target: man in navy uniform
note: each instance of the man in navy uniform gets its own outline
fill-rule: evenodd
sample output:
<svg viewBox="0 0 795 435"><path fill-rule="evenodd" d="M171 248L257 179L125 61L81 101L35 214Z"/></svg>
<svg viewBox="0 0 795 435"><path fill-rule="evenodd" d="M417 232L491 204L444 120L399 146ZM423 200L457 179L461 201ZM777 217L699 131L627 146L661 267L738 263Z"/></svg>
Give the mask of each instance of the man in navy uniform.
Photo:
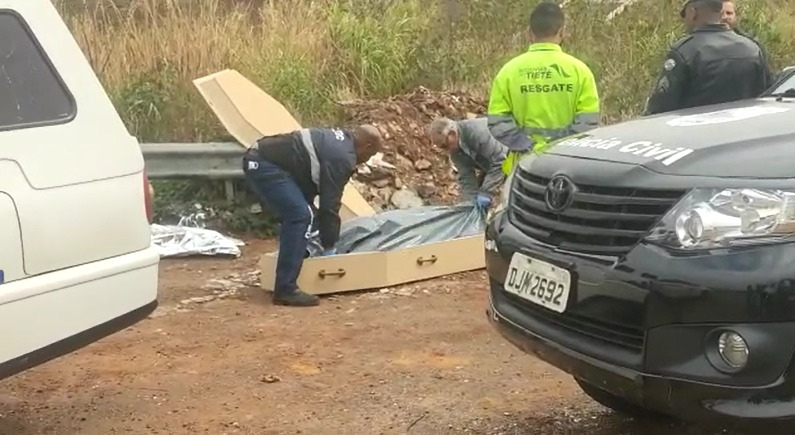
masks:
<svg viewBox="0 0 795 435"><path fill-rule="evenodd" d="M276 213L281 224L273 300L274 304L294 306L313 306L319 303L319 297L301 291L296 284L300 273L308 244L313 232L313 228L317 227L323 249L322 255L334 255L340 229L339 212L344 189L358 164L364 163L380 149L381 135L376 127L369 125L361 125L352 130L338 129L305 128L291 133L260 138L246 153L243 159L243 170L249 185L266 206ZM319 196L319 206L315 211L314 198Z"/></svg>

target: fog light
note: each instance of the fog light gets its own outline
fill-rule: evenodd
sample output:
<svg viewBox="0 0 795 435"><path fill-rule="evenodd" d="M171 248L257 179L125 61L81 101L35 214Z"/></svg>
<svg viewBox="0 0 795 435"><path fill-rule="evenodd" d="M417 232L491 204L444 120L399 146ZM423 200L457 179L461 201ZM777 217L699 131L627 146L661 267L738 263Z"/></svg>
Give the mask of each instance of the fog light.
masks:
<svg viewBox="0 0 795 435"><path fill-rule="evenodd" d="M730 331L722 333L718 339L718 350L721 357L725 363L734 369L741 369L745 367L748 361L749 354L749 350L746 342L740 334Z"/></svg>

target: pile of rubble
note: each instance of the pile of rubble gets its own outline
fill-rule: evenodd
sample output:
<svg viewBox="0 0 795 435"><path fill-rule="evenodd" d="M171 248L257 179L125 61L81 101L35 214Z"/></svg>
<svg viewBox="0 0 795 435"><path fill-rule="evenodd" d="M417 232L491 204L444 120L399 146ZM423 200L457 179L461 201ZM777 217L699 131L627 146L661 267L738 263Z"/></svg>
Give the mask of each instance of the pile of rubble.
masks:
<svg viewBox="0 0 795 435"><path fill-rule="evenodd" d="M380 129L385 140L382 161L361 168L354 177L356 187L372 205L383 209L396 208L408 208L422 204L450 204L458 201L458 190L455 171L446 152L431 145L427 137L427 126L433 119L443 116L453 119L474 118L485 114L486 104L482 98L467 92L439 92L420 87L410 93L379 101L351 101L341 103L347 114L349 124L371 123Z"/></svg>

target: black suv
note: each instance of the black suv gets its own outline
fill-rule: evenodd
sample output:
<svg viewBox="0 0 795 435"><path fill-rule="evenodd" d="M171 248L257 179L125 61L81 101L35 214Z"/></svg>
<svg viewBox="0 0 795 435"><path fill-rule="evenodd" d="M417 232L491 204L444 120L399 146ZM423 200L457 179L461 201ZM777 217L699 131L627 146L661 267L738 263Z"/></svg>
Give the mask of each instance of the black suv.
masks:
<svg viewBox="0 0 795 435"><path fill-rule="evenodd" d="M572 375L590 397L615 410L636 416L661 415L718 424L773 422L795 425L795 123L795 72L788 68L765 95L757 99L667 113L608 126L557 141L543 155L524 158L507 180L500 201L490 215L485 240L487 270L490 282L488 318L508 341Z"/></svg>

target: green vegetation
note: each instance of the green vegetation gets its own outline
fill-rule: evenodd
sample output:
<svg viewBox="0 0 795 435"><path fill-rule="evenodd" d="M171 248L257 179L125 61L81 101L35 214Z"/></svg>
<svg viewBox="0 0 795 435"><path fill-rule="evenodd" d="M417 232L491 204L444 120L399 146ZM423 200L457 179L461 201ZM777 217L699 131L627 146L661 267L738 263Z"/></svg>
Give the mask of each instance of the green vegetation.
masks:
<svg viewBox="0 0 795 435"><path fill-rule="evenodd" d="M68 23L114 100L131 131L143 141L200 141L216 139L225 133L194 88L190 80L224 68L235 68L285 103L305 124L326 124L334 122L338 100L354 97L385 97L416 86L471 88L486 94L491 77L504 62L527 47L526 23L532 0L448 0L296 0L281 2L266 2L219 0L129 0L120 6L110 0L98 0L91 6L70 8L66 14ZM604 101L606 122L634 115L643 104L666 47L683 33L677 15L681 0L641 0L607 23L605 17L616 7L603 2L576 0L566 4L569 21L566 49L586 62L596 74ZM744 27L764 43L776 68L795 61L795 6L786 1L739 0Z"/></svg>
<svg viewBox="0 0 795 435"><path fill-rule="evenodd" d="M431 88L469 88L486 96L490 79L506 60L526 49L526 20L535 1L515 0L294 0L288 1L236 0L93 0L78 6L68 0L59 0L68 23L114 101L131 132L144 141L209 141L225 137L225 132L192 85L192 79L226 68L235 68L284 103L306 125L331 125L339 114L336 101L362 97L385 97L421 85ZM612 122L635 115L641 109L667 46L684 33L677 17L681 0L641 0L610 21L605 19L618 3L572 0L565 5L570 20L565 49L585 61L596 74L603 102L604 122ZM763 42L776 69L795 62L795 4L786 0L738 0L743 27Z"/></svg>

